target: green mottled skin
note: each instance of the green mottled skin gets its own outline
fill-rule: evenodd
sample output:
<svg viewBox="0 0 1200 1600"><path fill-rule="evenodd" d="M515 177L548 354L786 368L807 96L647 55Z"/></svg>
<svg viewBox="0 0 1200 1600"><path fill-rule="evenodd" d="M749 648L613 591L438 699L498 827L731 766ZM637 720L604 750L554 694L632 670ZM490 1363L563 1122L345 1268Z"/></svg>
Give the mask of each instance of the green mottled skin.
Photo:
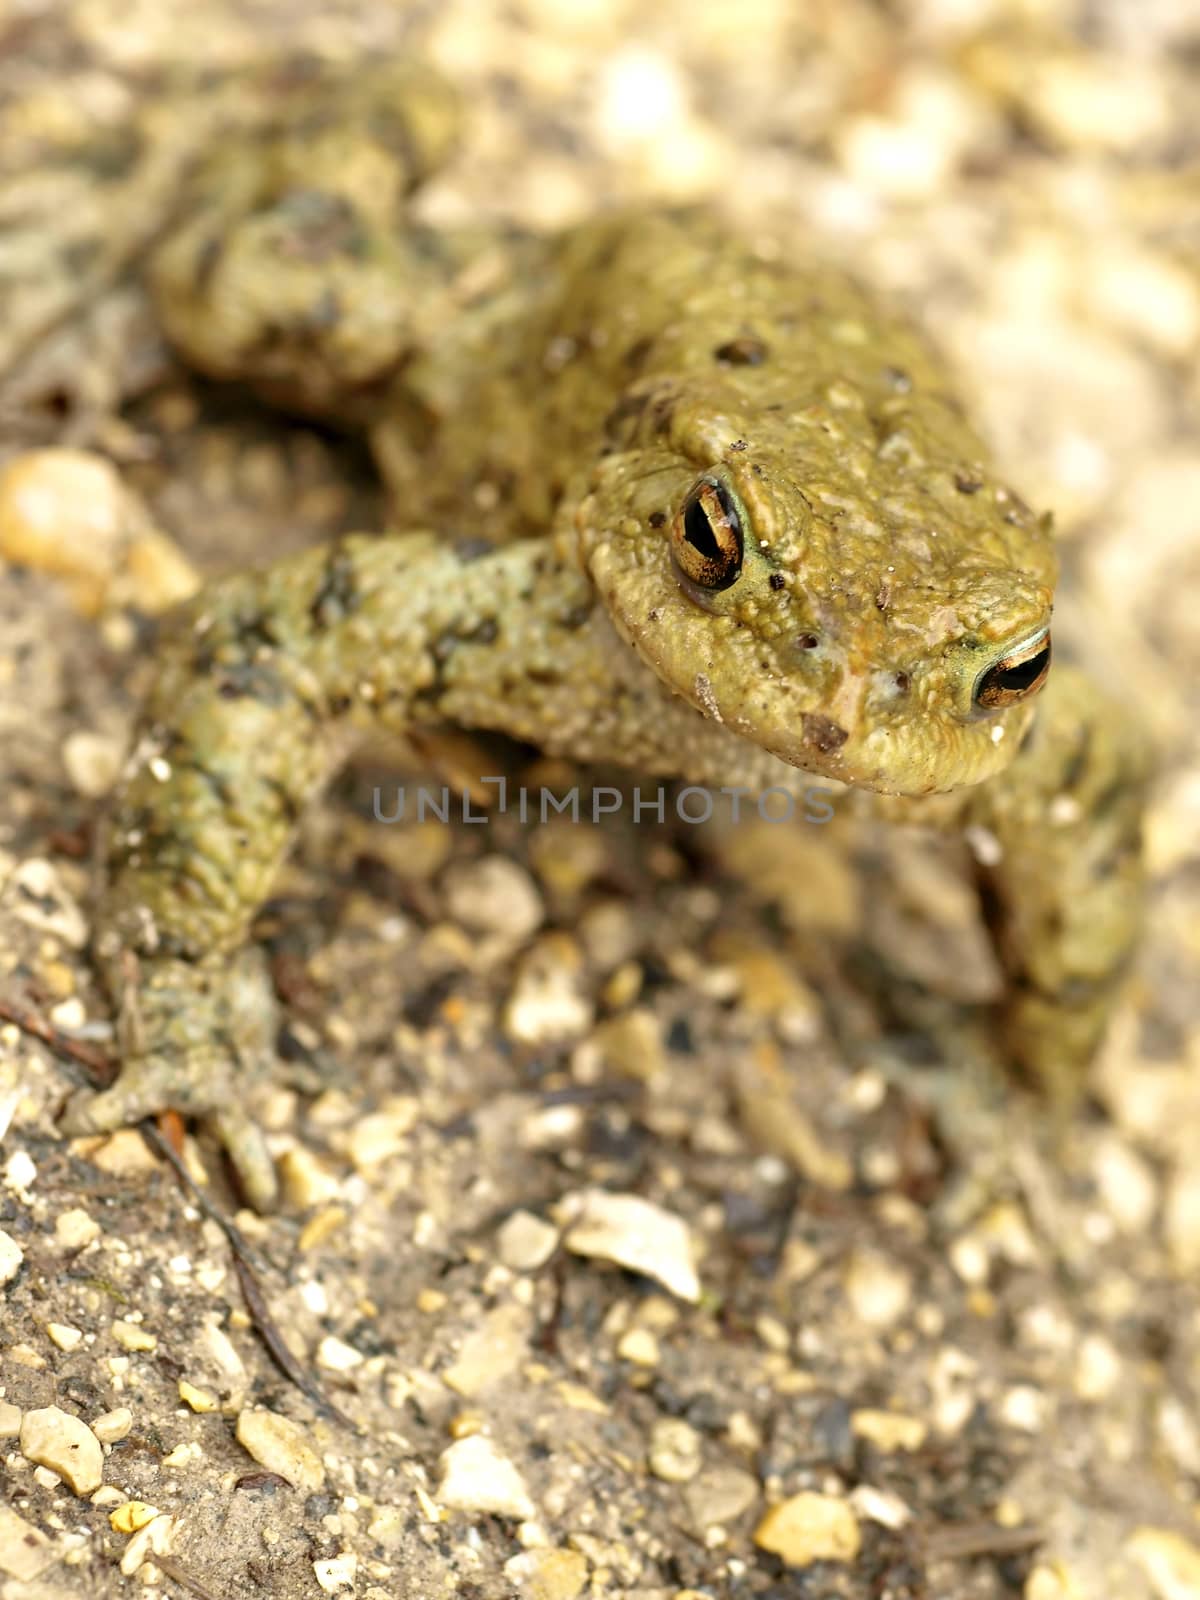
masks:
<svg viewBox="0 0 1200 1600"><path fill-rule="evenodd" d="M405 194L448 144L453 111L436 84L382 72L270 139L223 154L201 178L195 211L160 247L151 272L165 327L192 363L218 377L246 379L291 407L359 418L370 432L403 533L353 538L211 585L177 617L112 819L97 950L122 1009L125 1067L115 1088L74 1108L74 1127L106 1128L169 1104L214 1115L257 1202L270 1200L271 1172L253 1128L230 1112L240 1076L270 1058L261 973L246 932L288 849L297 815L360 733L450 722L505 731L564 754L725 785L802 787L812 774L884 796L886 810L986 829L985 904L1012 987L1003 1022L1015 1056L1057 1081L1076 1072L1095 1046L1136 930L1142 757L1131 732L1077 673L1057 666L1042 694L987 713L971 704L979 673L1048 622L1056 567L1048 526L998 481L927 345L836 272L757 252L701 216L618 216L550 238L431 233L404 220ZM684 498L703 473L717 473L740 499L747 535L741 576L719 593L681 582L669 539Z"/></svg>

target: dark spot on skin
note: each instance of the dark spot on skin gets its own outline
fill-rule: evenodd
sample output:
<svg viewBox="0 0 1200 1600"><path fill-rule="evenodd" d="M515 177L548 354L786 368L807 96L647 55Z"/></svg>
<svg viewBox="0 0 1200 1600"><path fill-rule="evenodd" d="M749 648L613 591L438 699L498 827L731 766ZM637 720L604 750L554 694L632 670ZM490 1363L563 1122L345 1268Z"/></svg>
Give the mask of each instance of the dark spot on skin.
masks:
<svg viewBox="0 0 1200 1600"><path fill-rule="evenodd" d="M662 433L668 432L672 421L677 397L672 393L663 393L655 397L651 409L652 421L657 432Z"/></svg>
<svg viewBox="0 0 1200 1600"><path fill-rule="evenodd" d="M193 286L196 292L201 293L206 291L224 252L225 240L224 235L218 234L207 239L196 255L193 274Z"/></svg>
<svg viewBox="0 0 1200 1600"><path fill-rule="evenodd" d="M656 529L663 527L667 521L665 513L659 511L651 512L648 518L649 526Z"/></svg>
<svg viewBox="0 0 1200 1600"><path fill-rule="evenodd" d="M744 452L748 447L747 442L741 438L729 444L728 449L732 452Z"/></svg>
<svg viewBox="0 0 1200 1600"><path fill-rule="evenodd" d="M574 631L585 625L593 611L593 601L586 601L568 610L561 619L561 626L568 631Z"/></svg>
<svg viewBox="0 0 1200 1600"><path fill-rule="evenodd" d="M808 650L817 648L819 644L818 636L810 632L799 634L797 641L798 646L803 649Z"/></svg>
<svg viewBox="0 0 1200 1600"><path fill-rule="evenodd" d="M661 619L662 611L658 608L652 608L647 614L647 620L651 623L656 623Z"/></svg>
<svg viewBox="0 0 1200 1600"><path fill-rule="evenodd" d="M643 414L650 397L646 392L624 392L604 420L604 432L611 438L620 437L623 424L636 421Z"/></svg>
<svg viewBox="0 0 1200 1600"><path fill-rule="evenodd" d="M452 548L456 558L465 565L470 564L494 552L495 547L490 541L480 538L464 538L454 541Z"/></svg>
<svg viewBox="0 0 1200 1600"><path fill-rule="evenodd" d="M224 667L217 688L218 697L228 700L252 699L265 705L278 706L285 704L290 697L288 687L275 669L267 663L250 661Z"/></svg>
<svg viewBox="0 0 1200 1600"><path fill-rule="evenodd" d="M276 650L282 642L273 629L269 617L262 611L253 609L244 614L237 615L232 619L231 630L238 644L248 658L261 649Z"/></svg>
<svg viewBox="0 0 1200 1600"><path fill-rule="evenodd" d="M526 673L526 677L529 682L543 686L551 687L560 685L563 681L561 675L552 669L546 668L532 668Z"/></svg>
<svg viewBox="0 0 1200 1600"><path fill-rule="evenodd" d="M1033 517L1032 509L1024 499L1016 492L1009 487L1005 491L1005 497L1019 513L1025 516Z"/></svg>
<svg viewBox="0 0 1200 1600"><path fill-rule="evenodd" d="M774 572L769 575L768 582L769 588L776 591L781 590L786 586L786 578L781 572Z"/></svg>
<svg viewBox="0 0 1200 1600"><path fill-rule="evenodd" d="M335 326L341 318L341 304L335 292L327 286L312 305L308 315L310 326L319 330L326 330Z"/></svg>
<svg viewBox="0 0 1200 1600"><path fill-rule="evenodd" d="M624 362L627 368L632 371L637 371L641 369L653 347L653 341L648 335L640 338L628 347L624 355Z"/></svg>
<svg viewBox="0 0 1200 1600"><path fill-rule="evenodd" d="M357 579L353 561L345 551L335 544L331 549L323 572L320 585L310 607L310 615L316 628L327 628L353 614L360 602Z"/></svg>
<svg viewBox="0 0 1200 1600"><path fill-rule="evenodd" d="M894 676L894 683L896 688L901 692L906 692L909 690L911 681L910 676L906 671L898 671Z"/></svg>
<svg viewBox="0 0 1200 1600"><path fill-rule="evenodd" d="M890 585L883 583L875 594L874 603L877 609L882 612L887 609L890 603L891 593Z"/></svg>
<svg viewBox="0 0 1200 1600"><path fill-rule="evenodd" d="M410 191L419 181L429 165L422 157L419 142L414 140L408 118L401 114L397 107L389 103L378 103L372 107L367 122L369 133L384 149L398 158L405 174L406 189Z"/></svg>
<svg viewBox="0 0 1200 1600"><path fill-rule="evenodd" d="M713 353L716 360L724 364L736 366L759 366L766 360L768 355L768 347L764 341L754 335L742 335L724 343L716 348Z"/></svg>
<svg viewBox="0 0 1200 1600"><path fill-rule="evenodd" d="M277 208L279 213L294 229L280 241L279 252L285 257L319 265L338 255L359 258L365 253L366 241L360 220L354 208L345 197L315 189L297 189L286 195Z"/></svg>
<svg viewBox="0 0 1200 1600"><path fill-rule="evenodd" d="M300 801L278 780L271 777L265 777L261 780L273 796L279 811L289 826L294 825L298 820L301 808Z"/></svg>
<svg viewBox="0 0 1200 1600"><path fill-rule="evenodd" d="M462 630L452 627L447 629L431 643L430 652L434 660L439 666L445 663L459 646L465 644L492 645L500 632L495 618L485 618L470 629Z"/></svg>
<svg viewBox="0 0 1200 1600"><path fill-rule="evenodd" d="M805 744L823 753L828 753L838 750L847 741L848 732L828 718L820 714L806 713L803 717L803 739Z"/></svg>
<svg viewBox="0 0 1200 1600"><path fill-rule="evenodd" d="M100 242L94 238L74 241L63 249L61 260L69 275L78 276L88 271L100 256L101 250Z"/></svg>
<svg viewBox="0 0 1200 1600"><path fill-rule="evenodd" d="M984 486L983 479L973 474L960 472L955 474L954 479L955 488L961 493L971 495L978 493Z"/></svg>
<svg viewBox="0 0 1200 1600"><path fill-rule="evenodd" d="M901 368L887 365L884 369L884 378L892 389L898 393L909 393L913 387L913 381L908 372Z"/></svg>
<svg viewBox="0 0 1200 1600"><path fill-rule="evenodd" d="M1077 786L1086 773L1091 752L1092 739L1091 730L1085 726L1080 728L1077 745L1063 773L1061 788L1062 792L1069 792Z"/></svg>

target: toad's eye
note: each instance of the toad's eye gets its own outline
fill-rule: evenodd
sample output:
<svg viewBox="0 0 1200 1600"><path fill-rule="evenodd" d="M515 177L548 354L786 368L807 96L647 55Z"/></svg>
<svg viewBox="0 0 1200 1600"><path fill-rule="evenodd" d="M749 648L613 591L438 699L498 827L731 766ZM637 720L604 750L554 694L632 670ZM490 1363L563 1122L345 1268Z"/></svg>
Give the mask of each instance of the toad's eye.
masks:
<svg viewBox="0 0 1200 1600"><path fill-rule="evenodd" d="M743 532L737 507L728 489L718 479L706 478L699 481L685 499L674 520L671 532L672 555L681 573L696 585L710 591L719 591L730 587L740 574L743 557Z"/></svg>
<svg viewBox="0 0 1200 1600"><path fill-rule="evenodd" d="M1036 693L1046 680L1051 660L1051 640L1049 630L1045 629L1009 652L982 673L976 684L974 698L977 707L989 710L1009 706Z"/></svg>

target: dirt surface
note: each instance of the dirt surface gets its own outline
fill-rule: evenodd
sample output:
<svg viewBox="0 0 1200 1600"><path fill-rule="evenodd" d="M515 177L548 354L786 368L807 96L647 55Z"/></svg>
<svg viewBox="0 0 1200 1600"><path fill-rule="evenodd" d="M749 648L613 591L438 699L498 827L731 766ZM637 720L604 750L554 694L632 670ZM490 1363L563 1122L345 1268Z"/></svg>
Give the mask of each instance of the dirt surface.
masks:
<svg viewBox="0 0 1200 1600"><path fill-rule="evenodd" d="M1067 570L1057 632L1102 681L1137 705L1161 750L1147 839L1153 894L1145 951L1085 1098L1062 1126L993 1059L985 1012L995 981L953 846L831 826L745 826L719 837L679 822L386 822L397 786L502 770L532 786L575 781L517 747L448 742L396 771L363 761L306 822L297 856L260 924L286 1010L278 1086L261 1108L285 1177L287 1209L266 1220L238 1212L213 1149L186 1141L184 1159L222 1216L237 1217L262 1299L328 1410L290 1383L265 1348L226 1235L137 1133L66 1143L54 1119L84 1074L14 1022L0 1023L0 1597L29 1600L150 1594L236 1597L770 1596L777 1600L1181 1600L1200 1595L1200 1175L1200 733L1195 710L1200 569L1200 11L1187 0L753 0L745 5L452 1L442 6L0 1L0 281L8 301L0 396L0 548L14 540L14 472L44 471L65 524L0 571L0 1003L102 1053L112 1024L87 962L90 842L152 659L154 607L190 579L383 517L364 451L188 377L162 348L119 231L121 176L94 157L174 75L405 50L432 58L460 84L472 115L463 155L423 202L430 217L509 216L551 227L631 197L693 200L854 267L919 313L955 363L1011 480L1058 515ZM58 281L42 266L70 236L80 270ZM81 248L89 216L109 219L107 254ZM17 457L66 445L96 460Z"/></svg>

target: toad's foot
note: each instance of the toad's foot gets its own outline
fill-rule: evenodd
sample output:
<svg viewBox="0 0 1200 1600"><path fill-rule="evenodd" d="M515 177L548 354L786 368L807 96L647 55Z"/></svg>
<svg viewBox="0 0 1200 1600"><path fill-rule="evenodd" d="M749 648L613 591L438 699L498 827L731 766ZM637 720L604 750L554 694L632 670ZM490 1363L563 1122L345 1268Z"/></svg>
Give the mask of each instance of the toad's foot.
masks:
<svg viewBox="0 0 1200 1600"><path fill-rule="evenodd" d="M123 1064L115 1084L102 1092L72 1097L62 1124L71 1135L106 1132L169 1109L198 1115L227 1151L247 1201L260 1211L272 1207L278 1191L274 1168L262 1134L246 1110L247 1094L272 1066L276 1009L260 951L249 947L234 957L206 964L171 959L138 963L136 978L123 987L120 1033Z"/></svg>

